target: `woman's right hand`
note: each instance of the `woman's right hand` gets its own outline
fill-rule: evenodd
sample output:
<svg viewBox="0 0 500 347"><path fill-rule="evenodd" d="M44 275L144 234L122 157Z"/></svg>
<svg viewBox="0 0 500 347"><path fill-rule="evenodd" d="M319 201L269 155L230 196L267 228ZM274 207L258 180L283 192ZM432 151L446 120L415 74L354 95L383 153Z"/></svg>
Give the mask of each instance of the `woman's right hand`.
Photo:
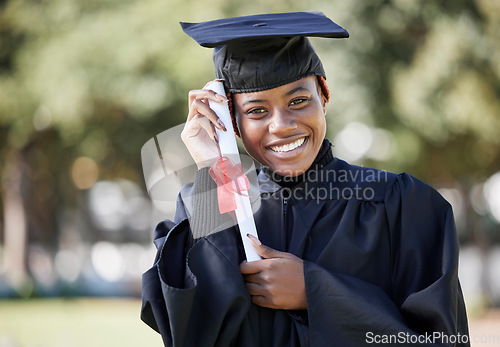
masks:
<svg viewBox="0 0 500 347"><path fill-rule="evenodd" d="M225 96L218 94L211 90L202 89L200 90L193 90L189 92L189 111L186 123L181 135L181 137L192 157L199 169L205 167L210 167L221 155L217 140L215 128L226 131L225 127L216 114L209 106L208 99L217 102L223 102L228 100Z"/></svg>

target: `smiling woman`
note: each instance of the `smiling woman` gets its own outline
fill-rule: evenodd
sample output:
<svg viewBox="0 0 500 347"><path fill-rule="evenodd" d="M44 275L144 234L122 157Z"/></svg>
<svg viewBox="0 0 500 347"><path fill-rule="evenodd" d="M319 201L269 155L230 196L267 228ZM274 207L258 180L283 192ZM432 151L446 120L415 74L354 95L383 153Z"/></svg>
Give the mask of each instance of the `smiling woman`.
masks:
<svg viewBox="0 0 500 347"><path fill-rule="evenodd" d="M175 218L158 224L154 239L158 250L155 265L143 275L143 298L142 319L161 335L166 346L332 346L362 346L373 342L372 336L404 336L409 341L421 341L428 336L466 336L455 345L468 345L467 317L457 275L458 247L451 207L436 191L412 176L353 166L333 156L330 142L325 138L326 128L325 114L329 96L322 64L306 37L346 38L348 33L319 12L248 16L201 23L181 23L185 32L203 46L213 47L216 76L224 81L227 97L206 89L189 92L189 112L181 137L198 167L194 182L183 187L179 195ZM262 260L245 262L242 241L229 213L220 214L218 209L217 186L209 173L221 157L215 129L226 130L208 102L231 101L233 122L247 152L263 166L256 169L258 184L250 193L260 197L260 205L254 208L254 216L259 239L249 236ZM431 340L434 345L446 345L445 341Z"/></svg>

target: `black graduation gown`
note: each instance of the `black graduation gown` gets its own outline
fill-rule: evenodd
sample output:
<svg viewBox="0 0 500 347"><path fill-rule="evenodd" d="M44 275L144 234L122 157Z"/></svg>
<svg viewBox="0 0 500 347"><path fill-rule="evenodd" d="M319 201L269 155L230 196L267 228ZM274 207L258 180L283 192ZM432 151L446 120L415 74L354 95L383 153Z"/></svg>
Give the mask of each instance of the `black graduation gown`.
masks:
<svg viewBox="0 0 500 347"><path fill-rule="evenodd" d="M184 187L179 199L175 220L162 222L156 228L154 242L158 250L154 266L143 275L143 304L141 318L162 335L165 346L362 346L384 341L389 345L404 345L408 342L425 342L437 345L469 345L449 342L463 342L469 340L464 302L457 277L458 245L451 206L434 189L407 174L396 174L354 166L334 157L331 162L287 192L260 172L261 207L254 213L257 229L262 243L278 250L290 252L303 259L308 309L304 311L271 310L252 304L238 267L242 259L242 246L237 226L193 240L188 220L189 208L183 201L193 187Z"/></svg>

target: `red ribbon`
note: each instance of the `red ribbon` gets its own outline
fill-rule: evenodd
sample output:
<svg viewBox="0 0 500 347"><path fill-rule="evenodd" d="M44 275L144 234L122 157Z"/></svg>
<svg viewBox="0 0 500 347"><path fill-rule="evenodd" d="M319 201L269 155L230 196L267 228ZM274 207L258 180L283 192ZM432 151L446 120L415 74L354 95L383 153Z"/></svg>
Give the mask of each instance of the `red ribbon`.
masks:
<svg viewBox="0 0 500 347"><path fill-rule="evenodd" d="M248 179L244 173L241 164L235 164L227 157L222 157L214 163L210 168L209 173L218 186L217 192L218 194L218 198L219 210L221 214L227 212L236 210L236 202L234 194L236 193L245 196L241 191L246 191L251 187Z"/></svg>

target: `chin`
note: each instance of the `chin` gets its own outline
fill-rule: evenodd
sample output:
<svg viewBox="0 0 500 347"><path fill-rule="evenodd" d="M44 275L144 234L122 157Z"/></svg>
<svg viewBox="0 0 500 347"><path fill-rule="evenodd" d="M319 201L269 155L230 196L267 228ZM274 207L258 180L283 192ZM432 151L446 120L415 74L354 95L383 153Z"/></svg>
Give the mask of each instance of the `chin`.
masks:
<svg viewBox="0 0 500 347"><path fill-rule="evenodd" d="M312 163L306 167L304 166L297 166L288 168L283 166L279 167L272 166L268 166L271 170L278 174L282 176L289 177L295 177L300 175L307 171L307 170L310 166Z"/></svg>

